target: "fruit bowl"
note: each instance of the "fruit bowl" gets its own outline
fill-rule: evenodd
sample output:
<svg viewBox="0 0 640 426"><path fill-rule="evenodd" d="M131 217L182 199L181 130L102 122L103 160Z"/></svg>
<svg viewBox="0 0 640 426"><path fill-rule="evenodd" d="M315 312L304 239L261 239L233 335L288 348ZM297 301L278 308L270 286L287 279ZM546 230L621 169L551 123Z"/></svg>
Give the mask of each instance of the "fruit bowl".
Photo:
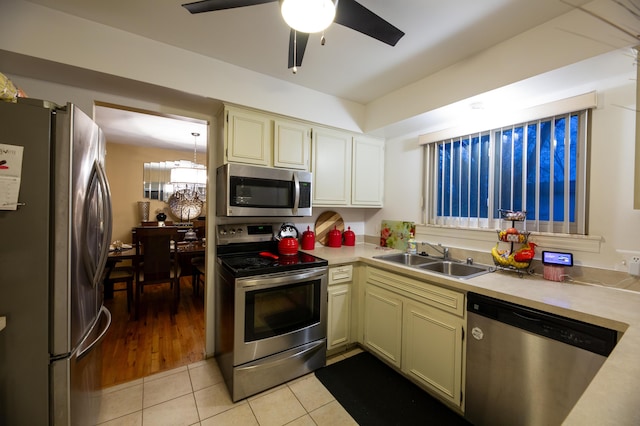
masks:
<svg viewBox="0 0 640 426"><path fill-rule="evenodd" d="M503 242L526 243L530 234L530 233L525 231L509 232L509 230L496 230L498 236L498 240Z"/></svg>

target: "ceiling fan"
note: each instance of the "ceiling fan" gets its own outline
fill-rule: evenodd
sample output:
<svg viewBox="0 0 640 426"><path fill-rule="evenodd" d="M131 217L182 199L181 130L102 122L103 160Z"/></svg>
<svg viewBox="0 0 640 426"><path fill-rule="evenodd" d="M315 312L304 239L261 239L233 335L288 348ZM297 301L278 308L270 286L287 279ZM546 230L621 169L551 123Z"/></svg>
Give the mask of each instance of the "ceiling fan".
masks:
<svg viewBox="0 0 640 426"><path fill-rule="evenodd" d="M354 0L317 0L313 2L309 0L203 0L189 3L181 5L193 14L256 5L279 1L281 5L281 11L286 22L291 27L289 39L288 68L293 70L294 74L301 65L310 33L320 32L334 22L376 39L391 46L395 46L405 33ZM324 22L307 26L294 22L292 16L298 12L307 13L314 19L323 18ZM311 3L317 3L317 8L313 8ZM324 46L324 34L320 40Z"/></svg>

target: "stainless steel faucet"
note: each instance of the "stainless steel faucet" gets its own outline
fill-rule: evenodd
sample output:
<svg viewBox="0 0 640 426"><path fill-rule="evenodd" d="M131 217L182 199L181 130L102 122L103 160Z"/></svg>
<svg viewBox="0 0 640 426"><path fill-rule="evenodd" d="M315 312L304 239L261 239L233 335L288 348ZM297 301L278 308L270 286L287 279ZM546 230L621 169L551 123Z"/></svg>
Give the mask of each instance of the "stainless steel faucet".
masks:
<svg viewBox="0 0 640 426"><path fill-rule="evenodd" d="M422 241L421 244L425 244L427 245L436 251L443 256L443 260L449 260L449 248L447 247L442 246L441 242L436 245L432 244L428 242Z"/></svg>

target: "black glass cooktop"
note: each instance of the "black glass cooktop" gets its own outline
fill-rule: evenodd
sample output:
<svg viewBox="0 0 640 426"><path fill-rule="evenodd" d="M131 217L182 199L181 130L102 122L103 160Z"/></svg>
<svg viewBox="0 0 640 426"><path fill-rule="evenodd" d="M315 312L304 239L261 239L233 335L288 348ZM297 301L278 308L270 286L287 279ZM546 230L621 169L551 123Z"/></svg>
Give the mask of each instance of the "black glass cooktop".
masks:
<svg viewBox="0 0 640 426"><path fill-rule="evenodd" d="M267 243L235 244L228 246L218 246L218 258L222 266L231 272L234 277L243 277L273 273L291 271L308 268L327 266L328 261L303 252L301 252L291 255L278 255L277 242L269 242Z"/></svg>

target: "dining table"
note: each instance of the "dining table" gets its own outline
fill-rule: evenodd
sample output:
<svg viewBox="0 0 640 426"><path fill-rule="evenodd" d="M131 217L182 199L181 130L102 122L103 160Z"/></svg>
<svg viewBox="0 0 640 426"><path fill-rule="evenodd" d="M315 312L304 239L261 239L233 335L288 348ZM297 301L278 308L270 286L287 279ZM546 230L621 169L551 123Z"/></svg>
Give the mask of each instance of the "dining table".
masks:
<svg viewBox="0 0 640 426"><path fill-rule="evenodd" d="M176 253L181 272L180 276L192 275L192 268L191 259L195 257L204 256L206 249L206 243L200 240L196 241L181 241L177 243L177 248ZM105 277L108 277L115 266L119 263L125 261L132 261L136 255L135 247L127 244L126 248L110 250L107 259L105 270ZM113 288L110 286L105 286L104 293L104 298L109 299L113 298Z"/></svg>

